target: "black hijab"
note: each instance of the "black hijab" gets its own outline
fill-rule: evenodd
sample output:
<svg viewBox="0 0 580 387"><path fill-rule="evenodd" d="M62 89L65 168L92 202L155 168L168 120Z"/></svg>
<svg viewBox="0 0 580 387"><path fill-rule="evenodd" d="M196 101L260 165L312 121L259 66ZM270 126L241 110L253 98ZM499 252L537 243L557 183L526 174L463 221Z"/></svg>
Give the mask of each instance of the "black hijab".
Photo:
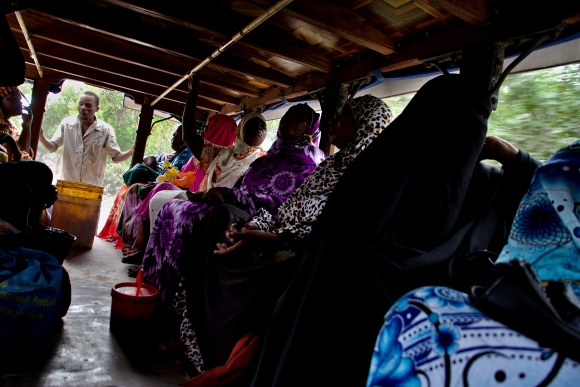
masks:
<svg viewBox="0 0 580 387"><path fill-rule="evenodd" d="M344 174L330 198L327 208L321 217L322 223L331 224L340 218L384 237L395 243L422 250L428 250L437 245L459 226L462 217L460 213L470 182L478 164L478 158L486 137L487 121L491 111L490 93L487 89L468 84L461 75L443 75L429 81L420 89L401 114L352 164ZM345 213L345 208L352 209Z"/></svg>
<svg viewBox="0 0 580 387"><path fill-rule="evenodd" d="M461 75L445 75L430 80L417 93L403 112L348 167L338 182L306 243L298 271L278 301L269 324L252 387L271 387L335 385L365 385L374 343L384 315L395 301L408 291L422 286L435 285L453 286L455 260L460 261L468 251L487 248L497 235L501 239L507 237L505 224L512 224L513 214L529 184L534 168L526 152L519 152L517 165L508 172L479 163L479 157L485 140L491 103L489 90L468 83Z"/></svg>

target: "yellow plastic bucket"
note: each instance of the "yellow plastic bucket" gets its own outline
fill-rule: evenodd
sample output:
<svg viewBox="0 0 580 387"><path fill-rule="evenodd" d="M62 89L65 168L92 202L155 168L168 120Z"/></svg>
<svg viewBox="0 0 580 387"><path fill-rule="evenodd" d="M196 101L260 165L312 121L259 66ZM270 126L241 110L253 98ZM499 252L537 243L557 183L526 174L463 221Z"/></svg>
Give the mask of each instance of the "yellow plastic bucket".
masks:
<svg viewBox="0 0 580 387"><path fill-rule="evenodd" d="M51 221L50 226L64 230L73 235L77 238L72 248L92 249L94 238L97 232L98 223L100 214L101 204L104 187L81 183L63 180L58 180L56 185L58 193L58 199L53 206Z"/></svg>
<svg viewBox="0 0 580 387"><path fill-rule="evenodd" d="M56 186L58 193L82 198L98 199L102 199L104 188L105 187L88 184L64 180L57 180Z"/></svg>

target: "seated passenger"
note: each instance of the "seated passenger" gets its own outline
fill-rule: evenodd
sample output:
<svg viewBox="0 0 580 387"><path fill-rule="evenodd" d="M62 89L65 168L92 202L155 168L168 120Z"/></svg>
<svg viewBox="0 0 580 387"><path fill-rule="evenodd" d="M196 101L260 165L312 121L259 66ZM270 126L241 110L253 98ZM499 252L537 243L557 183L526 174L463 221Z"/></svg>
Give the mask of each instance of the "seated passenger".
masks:
<svg viewBox="0 0 580 387"><path fill-rule="evenodd" d="M221 186L232 187L237 178L243 174L252 162L266 153L261 146L266 136L265 121L261 115L249 114L241 121L236 130L236 138L233 145L226 147L212 143L195 133L189 135L199 140L188 146L196 159L199 160L197 168L201 169L205 175L201 185L205 189L215 186ZM178 197L186 200L186 190L170 183L156 183L129 190L130 201L126 201L124 209L128 214L127 218L123 217L123 224L122 237L126 246L131 246L124 254L123 262L131 264L141 264L146 245L152 231L149 219L149 208L151 200L155 196L161 195L168 200ZM217 119L209 121L221 126L221 130L229 131L232 126L236 126L234 119L223 114ZM182 131L195 130L184 124Z"/></svg>
<svg viewBox="0 0 580 387"><path fill-rule="evenodd" d="M157 170L158 166L158 164L156 156L147 156L145 157L144 158L142 164L152 169L153 170Z"/></svg>
<svg viewBox="0 0 580 387"><path fill-rule="evenodd" d="M170 309L181 278L178 259L180 257L181 245L197 237L199 222L214 205L227 203L251 215L260 210L276 215L277 208L297 189L324 158L324 152L312 143L312 136L318 129L318 114L306 104L299 104L290 108L281 119L276 140L266 155L255 160L232 188L220 186L190 196L191 201L182 198L169 201L161 207L143 259L144 282L154 286L160 291L160 297L166 310Z"/></svg>
<svg viewBox="0 0 580 387"><path fill-rule="evenodd" d="M136 210L137 214L142 217L149 226L149 231L152 230L155 219L161 206L171 199L176 198L184 193L179 191L187 188L191 192L197 192L203 181L205 176L204 170L198 166L200 161L194 155L180 171L191 174L194 173L193 182L187 184L191 176L181 179L181 174L171 182L158 182L154 186L143 200ZM237 126L232 118L228 116L220 114L215 114L209 119L208 128L203 138L210 143L225 147L230 147L234 143L236 136ZM157 195L160 191L166 191L163 194Z"/></svg>
<svg viewBox="0 0 580 387"><path fill-rule="evenodd" d="M20 98L21 96L19 89L15 87L0 87L0 141L1 151L6 154L0 156L4 161L19 160L31 160L33 153L30 146L32 115L31 111L29 107L23 108ZM17 127L10 121L10 118L21 115L23 119L22 126L22 130L19 134Z"/></svg>
<svg viewBox="0 0 580 387"><path fill-rule="evenodd" d="M62 240L53 234L49 238L45 238L46 227L41 225L41 219L44 210L52 206L57 199L57 192L56 187L52 185L53 175L49 167L44 163L33 161L15 161L7 163L0 163L0 175L4 181L0 186L0 201L6 205L0 206L0 247L10 250L19 247L46 252L50 254L58 266L65 259L72 247L72 239ZM68 274L63 267L59 280L62 284L61 295L58 317L66 315L70 302L70 282ZM26 252L26 256L33 260L36 253ZM49 273L45 281L51 281ZM70 235L63 232L64 236Z"/></svg>
<svg viewBox="0 0 580 387"><path fill-rule="evenodd" d="M56 187L52 185L53 175L49 167L44 163L33 161L20 161L18 162L0 163L0 172L3 182L0 186L0 192L4 205L0 206L0 217L18 230L23 231L32 226L39 224L43 210L53 205L57 198L57 192Z"/></svg>
<svg viewBox="0 0 580 387"><path fill-rule="evenodd" d="M124 183L117 194L114 202L106 222L102 229L97 236L112 241L116 241L116 248L127 248L124 252L132 251L133 247L138 236L141 223L139 217L135 215L135 207L126 203L135 203L139 196L143 195L148 183L153 182L170 167L179 170L192 158L192 153L186 146L181 137L181 125L179 125L174 132L171 139L171 147L174 152L170 154L162 154L155 157L156 165L156 169L150 168L144 164L140 163L135 165L123 175ZM123 230L119 233L118 229ZM118 238L122 235L122 239Z"/></svg>
<svg viewBox="0 0 580 387"><path fill-rule="evenodd" d="M378 98L367 95L348 101L343 108L339 118L330 122L329 141L341 150L326 158L294 193L279 207L277 218L263 208L253 215L227 204L218 205L201 221L200 234L195 243L188 244L180 257L180 262L187 264L182 271L186 280L186 296L182 292L181 297L186 299L181 331L182 339L187 345L187 355L198 371L211 370L190 380L195 385L211 385L212 375L222 376L220 367L225 365L237 342L245 340L246 335L251 334L258 338L263 335L272 311L278 298L294 274L301 258L301 251L329 197L345 170L372 142L390 124L392 117L389 107ZM226 241L225 231L235 222L239 222L239 226L232 226L226 237L233 246L229 247L220 243L214 255L216 242Z"/></svg>
<svg viewBox="0 0 580 387"><path fill-rule="evenodd" d="M580 226L580 215L575 207L580 201L580 140L557 152L536 171L529 190L523 199L515 216L508 240L489 275L490 280L483 280L467 294L447 287L422 287L409 292L397 301L386 314L384 323L377 338L366 386L410 386L479 385L488 380L490 385L561 386L575 385L580 378L580 357L578 349L580 342L580 286L580 253L577 230ZM504 266L515 260L525 260L539 279L515 284L520 285L508 287L510 266ZM497 309L486 302L486 297L492 296L502 302ZM530 305L543 306L538 313ZM545 321L548 316L552 317L552 326Z"/></svg>
<svg viewBox="0 0 580 387"><path fill-rule="evenodd" d="M171 142L171 147L174 152L170 154L161 154L156 157L156 163L157 169L155 169L159 174L163 173L165 168L164 165L166 162L170 163L172 167L176 168L178 170L182 170L183 166L190 160L193 155L182 139L182 125L179 125L176 129L172 135Z"/></svg>
<svg viewBox="0 0 580 387"><path fill-rule="evenodd" d="M252 386L277 386L364 385L367 376L374 342L386 311L402 295L415 288L428 285L454 286L458 278L453 275L457 265L469 251L486 249L498 252L504 244L518 204L529 186L533 172L539 163L526 153L494 137L486 138L487 122L491 109L490 93L485 88L470 84L462 75L443 75L430 80L416 94L398 118L347 169L329 199L303 255L300 268L277 303L270 322ZM501 169L481 163L479 159L489 151L502 165Z"/></svg>
<svg viewBox="0 0 580 387"><path fill-rule="evenodd" d="M124 248L121 236L118 230L119 223L127 193L130 187L124 184L117 195L106 222L104 226L97 236L111 241L115 241L115 248L120 249ZM235 122L226 116L218 115L210 117L210 122L204 136L205 139L212 143L223 146L229 146L233 144L235 138L236 126ZM199 162L194 157L190 157L181 168L180 172L195 172L195 179L189 188L191 190L197 190L205 173L194 165ZM140 204L147 205L154 193L162 189L177 189L176 185L171 185L171 183L161 183L152 185L149 188L141 186L140 196L144 196L147 190L151 189ZM153 171L158 174L160 165L158 161L159 156L145 156L143 164L151 169L151 176L147 176L147 180L137 182L144 185L155 180ZM172 136L172 144L179 145L178 137ZM223 117L227 118L226 126L222 125ZM144 217L138 209L137 209L137 215ZM182 159L177 158L176 161L180 164ZM181 137L181 125L178 128ZM144 245L140 247L144 250Z"/></svg>

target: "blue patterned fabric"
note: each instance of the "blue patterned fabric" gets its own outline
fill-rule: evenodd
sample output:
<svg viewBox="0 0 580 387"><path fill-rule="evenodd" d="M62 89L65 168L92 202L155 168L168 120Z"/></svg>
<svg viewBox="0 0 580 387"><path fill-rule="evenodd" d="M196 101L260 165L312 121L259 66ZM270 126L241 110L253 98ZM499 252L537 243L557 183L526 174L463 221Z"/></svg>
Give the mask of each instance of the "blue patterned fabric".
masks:
<svg viewBox="0 0 580 387"><path fill-rule="evenodd" d="M168 155L163 154L156 157L158 165L158 174L164 174L168 168L161 167L165 161L169 161L171 164L173 166L179 170L183 169L182 168L193 155L189 148L185 147L184 149L179 152L176 152L172 154Z"/></svg>
<svg viewBox="0 0 580 387"><path fill-rule="evenodd" d="M387 313L375 345L366 387L402 386L406 387L441 386L577 386L580 379L580 364L564 357L550 349L541 347L534 341L491 319L471 305L468 296L464 293L443 287L423 287L410 292L398 300Z"/></svg>
<svg viewBox="0 0 580 387"><path fill-rule="evenodd" d="M580 141L580 139L555 153L544 165L537 169L529 189L521 203L515 217L508 242L496 262L505 262L517 259L523 259L529 262L542 281L562 281L572 288L576 295L580 296Z"/></svg>

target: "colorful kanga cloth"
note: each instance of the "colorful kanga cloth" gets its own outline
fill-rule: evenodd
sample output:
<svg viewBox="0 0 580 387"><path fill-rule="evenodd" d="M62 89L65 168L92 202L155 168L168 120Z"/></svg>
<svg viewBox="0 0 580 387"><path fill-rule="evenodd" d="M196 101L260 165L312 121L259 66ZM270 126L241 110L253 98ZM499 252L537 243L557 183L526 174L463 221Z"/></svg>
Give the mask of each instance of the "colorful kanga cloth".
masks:
<svg viewBox="0 0 580 387"><path fill-rule="evenodd" d="M210 124L204 138L218 145L225 146L231 145L234 140L236 132L236 124L232 117L218 114L209 119ZM134 231L134 235L122 236L128 241L132 241L135 248L131 247L134 250L140 246L144 249L146 244L140 243L134 245L138 233L142 224L142 218L149 219L149 213L148 209L150 201L153 195L163 189L167 189L165 182L160 182L149 194L144 197L138 198L139 204L136 209L125 209L128 211L133 210L134 214L128 214L128 218L139 224L135 225L128 225L125 230L118 233L120 236L124 233ZM195 166L195 158L187 147L184 149L171 155L161 155L156 158L160 167L165 161L170 160L170 167L185 171L196 171L196 176L192 186L199 186L203 177L203 171ZM121 216L120 221L120 227L123 228L123 220L126 216ZM137 189L127 193L132 196L137 193ZM174 185L168 189L180 189ZM118 248L124 248L122 244L117 243ZM161 169L158 171L163 174L164 170ZM137 215L140 219L134 220ZM155 180L156 176L150 180Z"/></svg>
<svg viewBox="0 0 580 387"><path fill-rule="evenodd" d="M131 249L138 250L148 242L139 239L139 231L142 226L143 218L137 215L137 209L144 198L140 193L142 185L141 183L134 184L128 189L123 206L123 210L119 220L118 229L121 229L121 232L117 232L121 235L124 247Z"/></svg>
<svg viewBox="0 0 580 387"><path fill-rule="evenodd" d="M497 259L497 263L505 262L516 259L523 259L530 263L542 281L562 281L580 297L580 206L580 139L557 152L536 171L529 189L519 206L510 233L508 242Z"/></svg>
<svg viewBox="0 0 580 387"><path fill-rule="evenodd" d="M252 162L266 154L266 152L261 146L251 147L243 141L244 135L244 126L251 118L260 117L265 122L264 118L259 113L253 113L245 116L240 122L237 127L236 138L233 145L229 147L218 146L205 140L205 144L199 162L198 168L202 169L205 173L204 179L200 186L199 191L205 191L213 187L232 187L236 182L244 173Z"/></svg>
<svg viewBox="0 0 580 387"><path fill-rule="evenodd" d="M487 316L472 306L467 295L446 287L425 287L414 290L398 300L387 313L375 345L366 387L475 386L576 386L580 378L580 365L550 349L540 347L537 342L526 337Z"/></svg>
<svg viewBox="0 0 580 387"><path fill-rule="evenodd" d="M218 187L227 203L245 211L250 215L261 209L275 215L278 208L308 177L315 168L325 158L323 151L311 142L309 136L291 141L278 138L267 153L253 162L247 167L243 176L232 188ZM182 276L178 268L178 260L183 242L190 237L196 224L212 209L211 205L179 199L172 199L161 207L155 221L143 260L144 281L160 289L160 298L169 306ZM250 117L241 123L240 134L243 135L243 126L252 116L246 116ZM315 124L310 122L309 128Z"/></svg>
<svg viewBox="0 0 580 387"><path fill-rule="evenodd" d="M158 165L158 172L161 176L169 169L173 167L178 170L178 171L182 169L185 164L193 157L193 153L186 147L181 150L168 155L163 154L156 157Z"/></svg>
<svg viewBox="0 0 580 387"><path fill-rule="evenodd" d="M302 184L325 157L324 153L318 148L316 141L318 136L319 116L311 108L307 107L313 116L307 123L305 134L301 139L293 140L284 140L279 135L265 156L252 163L243 178L239 180L233 189L218 188L228 204L233 205L250 215L261 209L276 217L277 210L288 197ZM179 290L176 295L174 308L179 304L182 317L180 329L181 338L187 349L186 353L189 360L200 373L205 369L203 359L197 341L195 332L191 327L190 317L186 307L186 291ZM220 374L231 367L227 366L214 368L211 372ZM178 286L180 290L185 285L182 278ZM196 377L197 382L205 379Z"/></svg>
<svg viewBox="0 0 580 387"><path fill-rule="evenodd" d="M232 146L236 138L237 126L236 122L229 116L221 114L215 114L209 119L207 129L204 135L204 139L210 143L225 147ZM195 179L189 188L190 192L197 192L199 189L205 177L205 172L198 164L200 162L193 157L187 164L182 170L185 172L190 171L196 173Z"/></svg>
<svg viewBox="0 0 580 387"><path fill-rule="evenodd" d="M125 246L123 246L121 237L117 230L123 209L123 207L127 193L130 187L124 184L123 184L116 196L106 221L100 232L96 235L99 237L115 243L115 249L121 249Z"/></svg>

